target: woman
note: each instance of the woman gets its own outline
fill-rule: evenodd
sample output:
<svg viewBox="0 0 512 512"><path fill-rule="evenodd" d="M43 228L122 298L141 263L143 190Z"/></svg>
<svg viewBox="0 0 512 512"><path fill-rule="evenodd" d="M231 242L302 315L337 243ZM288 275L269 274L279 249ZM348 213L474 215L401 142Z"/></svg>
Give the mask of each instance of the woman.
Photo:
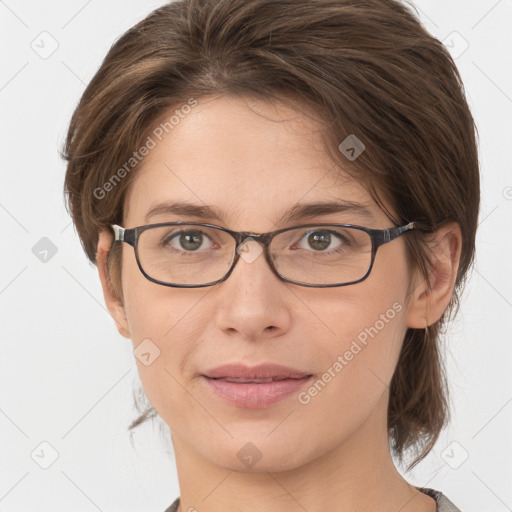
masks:
<svg viewBox="0 0 512 512"><path fill-rule="evenodd" d="M86 90L71 120L64 155L68 162L65 186L68 206L87 256L97 265L107 306L121 334L132 341L140 378L151 405L130 428L158 414L170 428L181 494L165 512L204 511L458 511L442 491L412 486L399 474L392 457L411 468L430 452L448 418L447 393L439 344L440 332L454 309L473 260L479 203L479 172L474 123L455 64L442 44L426 32L407 5L396 0L181 0L159 8L117 40Z"/></svg>

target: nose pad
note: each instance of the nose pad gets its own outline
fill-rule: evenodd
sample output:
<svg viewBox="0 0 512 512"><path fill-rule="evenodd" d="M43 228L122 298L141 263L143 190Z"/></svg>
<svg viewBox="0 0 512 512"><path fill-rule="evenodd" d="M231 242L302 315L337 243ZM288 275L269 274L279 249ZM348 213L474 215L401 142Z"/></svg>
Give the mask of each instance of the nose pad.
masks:
<svg viewBox="0 0 512 512"><path fill-rule="evenodd" d="M251 237L248 237L238 246L236 250L242 259L247 263L252 263L263 253L263 248L260 243L259 243Z"/></svg>

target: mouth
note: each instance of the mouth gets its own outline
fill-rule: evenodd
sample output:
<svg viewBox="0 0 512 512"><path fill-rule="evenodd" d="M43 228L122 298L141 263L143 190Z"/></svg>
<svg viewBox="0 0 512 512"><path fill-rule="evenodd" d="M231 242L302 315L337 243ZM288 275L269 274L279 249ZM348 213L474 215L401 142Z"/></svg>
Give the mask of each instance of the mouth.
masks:
<svg viewBox="0 0 512 512"><path fill-rule="evenodd" d="M215 397L236 407L252 409L261 409L275 404L297 393L312 379L313 375L302 371L281 366L267 364L251 368L240 366L224 366L208 372L202 375L209 390L213 392Z"/></svg>

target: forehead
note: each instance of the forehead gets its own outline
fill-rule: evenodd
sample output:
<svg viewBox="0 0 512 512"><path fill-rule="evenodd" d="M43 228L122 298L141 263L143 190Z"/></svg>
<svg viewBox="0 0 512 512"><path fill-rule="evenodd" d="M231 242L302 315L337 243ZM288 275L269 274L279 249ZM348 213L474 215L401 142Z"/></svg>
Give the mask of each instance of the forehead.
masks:
<svg viewBox="0 0 512 512"><path fill-rule="evenodd" d="M283 220L284 212L291 218L293 206L299 203L333 202L340 200L363 205L377 217L380 211L364 187L331 160L325 150L322 139L323 125L310 117L286 106L249 98L229 97L212 97L200 100L173 125L160 125L168 128L159 141L157 136L162 130L150 134L155 145L139 164L125 201L125 224L141 225L149 212L160 204L187 203L213 208L232 229L266 229Z"/></svg>

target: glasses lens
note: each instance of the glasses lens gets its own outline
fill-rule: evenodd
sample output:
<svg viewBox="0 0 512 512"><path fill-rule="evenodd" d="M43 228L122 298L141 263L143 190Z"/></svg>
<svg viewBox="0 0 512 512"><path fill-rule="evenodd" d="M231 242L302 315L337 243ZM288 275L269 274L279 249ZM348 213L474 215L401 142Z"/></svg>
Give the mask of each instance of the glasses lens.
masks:
<svg viewBox="0 0 512 512"><path fill-rule="evenodd" d="M296 228L277 235L272 241L270 249L276 270L284 277L298 282L321 285L349 283L361 279L367 272L371 264L372 246L372 240L369 234L359 229L333 226L309 226L305 228Z"/></svg>
<svg viewBox="0 0 512 512"><path fill-rule="evenodd" d="M170 284L189 285L207 284L221 279L228 271L234 258L236 241L227 233L219 229L193 225L179 225L158 227L147 229L140 234L138 244L138 253L139 261L146 274L156 280Z"/></svg>

